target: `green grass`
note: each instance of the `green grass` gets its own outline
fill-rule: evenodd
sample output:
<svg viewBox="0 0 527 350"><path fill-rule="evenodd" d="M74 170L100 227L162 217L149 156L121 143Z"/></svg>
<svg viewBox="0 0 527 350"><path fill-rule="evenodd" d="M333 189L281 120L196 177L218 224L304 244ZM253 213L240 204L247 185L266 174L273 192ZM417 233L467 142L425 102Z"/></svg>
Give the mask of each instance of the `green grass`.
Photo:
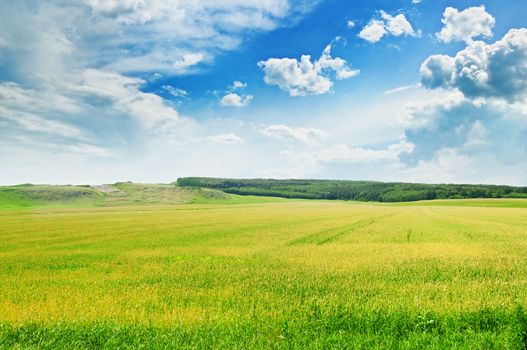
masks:
<svg viewBox="0 0 527 350"><path fill-rule="evenodd" d="M79 348L213 348L236 349L259 348L454 349L525 349L527 341L527 211L521 207L431 206L422 203L415 206L381 205L320 201L285 201L258 203L255 198L246 198L247 204L234 204L233 198L216 198L211 193L202 195L207 204L150 205L80 208L44 208L37 210L0 210L0 348L38 349Z"/></svg>
<svg viewBox="0 0 527 350"><path fill-rule="evenodd" d="M188 203L195 204L250 204L269 203L284 202L301 201L297 199L289 199L277 197L251 196L246 196L230 194L225 193L220 191L208 189L199 189L196 193L197 195Z"/></svg>
<svg viewBox="0 0 527 350"><path fill-rule="evenodd" d="M458 199L454 200L437 200L425 201L411 202L397 203L397 205L406 206L456 206L479 207L492 207L515 208L527 208L527 200L523 199Z"/></svg>

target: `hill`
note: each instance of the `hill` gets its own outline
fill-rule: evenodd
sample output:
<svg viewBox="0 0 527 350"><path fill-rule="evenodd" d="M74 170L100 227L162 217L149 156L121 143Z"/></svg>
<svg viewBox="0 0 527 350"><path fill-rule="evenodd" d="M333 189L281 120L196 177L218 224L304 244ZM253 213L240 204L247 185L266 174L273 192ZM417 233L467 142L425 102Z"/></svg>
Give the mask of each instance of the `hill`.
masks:
<svg viewBox="0 0 527 350"><path fill-rule="evenodd" d="M180 178L174 184L144 184L125 182L93 186L85 185L78 186L68 185L37 185L27 184L0 187L0 209L48 208L103 207L139 205L208 204L238 204L271 202L300 199L344 200L380 202L414 202L419 201L419 205L451 205L472 206L470 202L442 202L437 200L502 198L507 199L527 198L527 187L496 186L490 185L474 185L389 183L362 181L319 180L229 179L192 177ZM504 206L517 206L516 200L507 204L503 202L493 204ZM487 207L490 203L477 203Z"/></svg>
<svg viewBox="0 0 527 350"><path fill-rule="evenodd" d="M119 182L114 184L95 186L43 185L33 185L29 184L0 187L0 209L14 209L60 207L94 207L140 205L165 205L193 203L198 204L208 204L212 203L227 204L276 201L280 198L269 198L233 195L218 190L182 187L168 184L140 184L128 182Z"/></svg>

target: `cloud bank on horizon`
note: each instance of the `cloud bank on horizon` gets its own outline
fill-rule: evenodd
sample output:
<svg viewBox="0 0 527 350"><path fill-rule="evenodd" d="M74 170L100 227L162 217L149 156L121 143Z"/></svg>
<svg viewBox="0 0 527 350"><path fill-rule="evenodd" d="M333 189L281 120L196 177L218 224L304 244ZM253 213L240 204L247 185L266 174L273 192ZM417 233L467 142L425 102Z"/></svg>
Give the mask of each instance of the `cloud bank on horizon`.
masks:
<svg viewBox="0 0 527 350"><path fill-rule="evenodd" d="M0 159L2 166L0 184L32 183L101 183L122 180L165 182L183 176L275 177L365 179L395 181L498 183L527 185L527 21L522 15L527 7L512 0L459 1L454 8L445 1L398 0L391 3L306 0L227 1L87 0L41 2L23 0L0 3Z"/></svg>

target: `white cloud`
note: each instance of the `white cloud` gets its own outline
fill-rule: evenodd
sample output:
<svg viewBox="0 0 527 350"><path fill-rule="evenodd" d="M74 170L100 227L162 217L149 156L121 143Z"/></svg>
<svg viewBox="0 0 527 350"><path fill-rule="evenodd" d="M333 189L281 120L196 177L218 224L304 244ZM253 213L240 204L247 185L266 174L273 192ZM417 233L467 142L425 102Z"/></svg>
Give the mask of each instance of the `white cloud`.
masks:
<svg viewBox="0 0 527 350"><path fill-rule="evenodd" d="M240 81L234 81L232 85L231 84L230 89L234 91L234 90L243 89L247 87L247 83L244 83Z"/></svg>
<svg viewBox="0 0 527 350"><path fill-rule="evenodd" d="M348 79L354 77L358 75L360 71L358 70L352 69L348 66L347 61L343 59L338 57L334 58L331 55L331 45L327 45L323 51L322 55L316 63L316 68L319 72L319 73L325 70L333 70L336 74L336 78L339 80Z"/></svg>
<svg viewBox="0 0 527 350"><path fill-rule="evenodd" d="M236 135L232 134L221 134L219 135L209 136L204 139L217 143L226 144L240 144L244 143L244 140L240 137Z"/></svg>
<svg viewBox="0 0 527 350"><path fill-rule="evenodd" d="M355 22L351 20L347 20L346 23L347 28L350 28L348 29L354 28L356 24L355 23Z"/></svg>
<svg viewBox="0 0 527 350"><path fill-rule="evenodd" d="M488 143L488 139L490 135L489 131L483 124L479 119L471 125L467 133L467 139L465 143L462 147L469 150L479 148L486 145Z"/></svg>
<svg viewBox="0 0 527 350"><path fill-rule="evenodd" d="M381 40L384 35L386 34L385 23L380 20L372 19L361 31L359 34L359 37L371 43L375 43Z"/></svg>
<svg viewBox="0 0 527 350"><path fill-rule="evenodd" d="M148 128L156 127L165 122L175 122L179 120L179 115L177 111L166 104L162 98L152 93L141 92L140 87L144 84L144 80L137 78L127 77L118 73L92 69L88 69L83 71L72 74L71 80L62 82L61 87L73 94L84 99L100 98L104 99L109 103L111 107L120 112L135 118Z"/></svg>
<svg viewBox="0 0 527 350"><path fill-rule="evenodd" d="M47 140L58 139L65 141L86 140L87 136L80 128L76 126L70 121L64 121L60 116L67 114L78 114L82 109L76 101L55 91L51 91L45 90L41 91L25 88L18 84L11 82L0 83L0 135L1 133L0 141L4 140L30 137Z"/></svg>
<svg viewBox="0 0 527 350"><path fill-rule="evenodd" d="M417 34L410 23L406 18L404 14L400 14L393 16L381 10L379 13L381 18L372 18L367 25L363 28L359 34L359 37L371 43L379 42L384 36L389 34L398 37L402 35L409 36L417 36Z"/></svg>
<svg viewBox="0 0 527 350"><path fill-rule="evenodd" d="M331 55L331 45L327 45L320 58L316 62L311 62L311 56L307 55L302 55L300 60L288 58L271 58L265 61L261 61L257 64L265 72L264 81L270 85L277 85L283 90L288 92L292 96L318 95L330 92L333 84L328 75L328 71L334 71L338 80L347 79L358 75L360 71L350 68L345 60L340 58L333 58Z"/></svg>
<svg viewBox="0 0 527 350"><path fill-rule="evenodd" d="M411 85L407 85L401 86L391 89L384 91L383 94L388 95L390 95L402 92L415 88L419 86L418 84L415 84Z"/></svg>
<svg viewBox="0 0 527 350"><path fill-rule="evenodd" d="M300 178L308 176L319 176L324 173L325 168L334 166L353 165L353 170L364 167L391 167L395 164L399 164L399 157L404 154L413 152L413 145L401 137L400 141L385 148L377 149L361 147L352 147L342 144L335 145L330 147L311 152L301 152L290 150L282 151L280 154L288 161L288 166L278 169L271 169L260 176L274 176L290 178L293 177ZM392 181L394 177L389 177Z"/></svg>
<svg viewBox="0 0 527 350"><path fill-rule="evenodd" d="M440 97L427 100L408 102L404 105L401 112L397 116L397 121L406 128L415 128L426 127L435 122L438 116L436 110L441 109L445 111L451 111L455 107L461 104L465 99L461 93L457 92L452 92Z"/></svg>
<svg viewBox="0 0 527 350"><path fill-rule="evenodd" d="M455 61L452 57L445 55L433 55L428 57L420 67L421 79L422 85L429 88L448 87L451 81L452 81L455 68Z"/></svg>
<svg viewBox="0 0 527 350"><path fill-rule="evenodd" d="M510 101L516 101L524 99L527 94L527 29L511 29L502 39L490 45L480 41L470 42L466 48L458 53L453 57L442 55L431 56L421 65L422 85L429 88L445 88L458 89L466 96L470 98L486 98L490 97L504 99Z"/></svg>
<svg viewBox="0 0 527 350"><path fill-rule="evenodd" d="M120 71L147 71L152 69L177 73L183 73L200 62L210 62L218 50L231 50L237 48L246 36L259 32L272 30L280 26L296 21L298 17L312 8L317 1L313 0L299 1L276 0L260 1L230 0L176 1L142 0L115 0L109 1L85 0L85 4L92 10L91 19L98 22L101 28L98 34L105 37L112 33L120 33L120 38L111 37L103 49L119 57L108 68ZM115 51L125 47L125 56Z"/></svg>
<svg viewBox="0 0 527 350"><path fill-rule="evenodd" d="M60 76L60 80L53 77L46 77L45 84L39 90L26 88L12 82L0 83L0 100L5 108L14 112L28 112L40 115L44 118L54 114L63 116L70 115L89 115L98 108L97 103L101 104L99 113L105 115L115 113L124 114L134 118L148 127L152 127L157 123L170 120L175 121L179 120L179 116L176 110L166 104L162 98L152 93L146 93L139 90L145 81L139 78L128 77L115 72L93 69L85 69L68 73Z"/></svg>
<svg viewBox="0 0 527 350"><path fill-rule="evenodd" d="M384 11L381 11L381 16L385 23L386 28L387 32L395 36L407 35L411 36L415 36L416 34L412 26L403 14L399 14L395 16L390 15Z"/></svg>
<svg viewBox="0 0 527 350"><path fill-rule="evenodd" d="M403 154L400 158L404 166L399 174L409 181L446 182L466 182L524 184L527 178L523 170L527 168L527 149L524 142L527 137L527 113L522 102L512 104L496 99L468 99L459 92L454 92L449 96L432 101L409 104L405 109L402 122L407 140L415 146L414 151L410 154Z"/></svg>
<svg viewBox="0 0 527 350"><path fill-rule="evenodd" d="M481 180L481 176L477 181L479 169L479 165L475 160L468 156L461 154L454 149L449 148L445 148L438 151L431 160L420 160L415 166L402 169L398 172L402 174L407 181L433 183L467 183L474 182L478 183L487 182Z"/></svg>
<svg viewBox="0 0 527 350"><path fill-rule="evenodd" d="M11 128L15 125L25 130L33 132L39 132L62 137L78 139L83 139L84 137L82 132L80 129L68 124L59 121L42 118L35 114L22 111L13 110L0 106L0 121L10 124Z"/></svg>
<svg viewBox="0 0 527 350"><path fill-rule="evenodd" d="M362 163L368 163L386 161L397 161L402 154L408 154L412 153L414 149L414 145L408 141L403 137L399 142L388 146L384 149L373 149L361 147L355 147L351 148L345 145L337 145L321 151L315 155L316 160L323 162L339 162Z"/></svg>
<svg viewBox="0 0 527 350"><path fill-rule="evenodd" d="M19 106L23 111L32 112L36 114L51 113L68 113L75 114L81 110L78 101L70 97L64 95L54 89L46 89L38 90L31 88L24 88L19 84L12 82L4 82L0 84L0 97L1 105L7 108L12 108L16 110Z"/></svg>
<svg viewBox="0 0 527 350"><path fill-rule="evenodd" d="M4 2L0 4L0 30L2 41L0 49L9 43L11 49L8 53L20 67L20 74L36 70L46 73L72 68L83 69L90 67L123 73L132 72L160 72L172 74L188 74L212 62L218 53L238 48L248 37L294 23L314 7L318 0L300 0L296 1L280 0L258 1L230 0L178 1L141 0L82 0L43 2L35 3L29 0L21 0L16 2ZM16 42L6 39L19 38Z"/></svg>
<svg viewBox="0 0 527 350"><path fill-rule="evenodd" d="M93 0L85 0L95 13L107 15L113 18L118 22L129 25L144 24L151 22L161 23L179 20L188 25L194 25L198 22L208 23L212 20L215 20L224 27L229 28L248 25L248 21L255 28L272 25L271 18L284 16L291 10L288 2L280 0L260 1L247 1L233 0L229 1L215 0L217 1L207 0L196 2L170 2L151 0L113 0L109 1ZM214 15L218 18L208 18Z"/></svg>
<svg viewBox="0 0 527 350"><path fill-rule="evenodd" d="M490 37L493 35L492 30L495 24L495 20L493 16L486 11L485 6L482 6L476 7L470 7L460 12L456 9L451 7L447 7L444 12L442 22L444 26L440 32L436 34L439 40L446 43L449 43L453 41L462 41L469 42L474 38L479 36Z"/></svg>
<svg viewBox="0 0 527 350"><path fill-rule="evenodd" d="M133 148L134 154L152 152L153 144L175 150L207 133L206 127L188 117L182 117L170 102L163 99L168 94L178 97L188 97L188 91L168 85L163 86L157 91L161 96L143 90L148 82L194 72L204 65L212 62L218 53L238 48L246 39L258 33L268 31L295 23L316 4L316 0L289 1L285 0L254 1L236 0L173 1L143 0L113 0L109 1L85 0L38 2L22 0L15 2L0 2L0 30L2 41L0 49L0 69L10 81L0 83L0 103L2 110L0 121L0 144L21 137L31 137L43 147L53 144L68 145L85 145L69 149L80 153L89 146L120 150ZM253 96L236 95L224 98L225 103L236 106L247 105ZM241 89L247 85L238 81L234 83L234 89ZM93 155L104 153L93 151Z"/></svg>
<svg viewBox="0 0 527 350"><path fill-rule="evenodd" d="M165 91L171 95L175 97L188 97L189 95L188 91L187 91L183 89L177 88L170 85L164 85L163 87L162 85L162 90Z"/></svg>
<svg viewBox="0 0 527 350"><path fill-rule="evenodd" d="M226 94L220 99L220 103L222 106L235 107L244 107L250 104L253 98L253 95L244 95L234 92L238 90L244 89L248 86L247 84L236 80L230 85L224 93ZM215 91L214 94L219 94L219 91Z"/></svg>
<svg viewBox="0 0 527 350"><path fill-rule="evenodd" d="M182 69L196 65L202 61L203 61L204 57L205 56L201 53L191 53L187 54L184 54L181 58L176 60L173 64L174 68L178 70Z"/></svg>
<svg viewBox="0 0 527 350"><path fill-rule="evenodd" d="M524 141L527 137L527 111L523 109L521 104L511 104L493 99L483 100L470 100L458 92L447 97L431 101L408 105L405 111L405 116L403 124L408 141L415 145L414 153L401 156L404 167L398 174L407 181L474 183L494 183L525 184L527 177L524 171L527 167L527 149Z"/></svg>
<svg viewBox="0 0 527 350"><path fill-rule="evenodd" d="M244 107L248 105L254 97L250 95L244 95L242 96L235 93L228 93L220 100L220 104L223 106L238 107Z"/></svg>
<svg viewBox="0 0 527 350"><path fill-rule="evenodd" d="M69 152L81 154L90 156L101 157L115 157L115 154L107 149L93 145L85 144L79 143L81 144L74 144L65 146L65 150Z"/></svg>
<svg viewBox="0 0 527 350"><path fill-rule="evenodd" d="M445 148L438 151L432 159L419 161L415 166L402 168L398 169L394 175L398 176L406 181L414 182L437 183L453 183L464 184L468 183L485 184L506 184L520 186L524 186L527 180L524 174L527 174L527 162L508 163L504 163L499 159L491 154L477 155L468 155L459 150L450 148Z"/></svg>
<svg viewBox="0 0 527 350"><path fill-rule="evenodd" d="M323 139L327 137L327 133L323 130L312 128L293 128L286 125L281 124L279 125L271 125L264 128L260 130L260 133L268 137L281 140L286 139L291 139L302 142L306 144L314 144Z"/></svg>
<svg viewBox="0 0 527 350"><path fill-rule="evenodd" d="M60 80L53 77L46 77L45 84L38 85L39 89L32 89L10 82L0 84L0 121L3 125L4 140L20 137L31 137L44 148L49 146L51 151L57 152L58 147L50 146L62 143L63 149L73 153L107 156L111 151L100 152L96 150L102 147L91 145L99 148L89 148L91 143L103 143L120 147L126 143L124 134L132 130L114 128L116 122L126 120L123 124L129 127L137 127L145 134L153 134L171 136L187 127L187 119L181 118L176 110L166 104L162 98L152 93L146 93L139 90L144 83L143 79L127 77L118 73L92 69L72 71L60 76ZM106 126L113 128L111 134L105 131Z"/></svg>

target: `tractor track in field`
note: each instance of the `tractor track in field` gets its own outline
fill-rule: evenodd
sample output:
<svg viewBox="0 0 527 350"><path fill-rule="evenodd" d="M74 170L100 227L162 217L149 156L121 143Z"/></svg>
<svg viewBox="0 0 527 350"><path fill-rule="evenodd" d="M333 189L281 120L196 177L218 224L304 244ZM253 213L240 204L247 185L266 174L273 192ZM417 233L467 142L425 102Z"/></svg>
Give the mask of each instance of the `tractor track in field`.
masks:
<svg viewBox="0 0 527 350"><path fill-rule="evenodd" d="M396 212L367 218L352 223L333 228L313 233L288 242L287 245L291 246L295 245L308 244L322 245L335 242L342 237L355 231L355 230L364 228L369 226L386 218L397 215L399 211Z"/></svg>

